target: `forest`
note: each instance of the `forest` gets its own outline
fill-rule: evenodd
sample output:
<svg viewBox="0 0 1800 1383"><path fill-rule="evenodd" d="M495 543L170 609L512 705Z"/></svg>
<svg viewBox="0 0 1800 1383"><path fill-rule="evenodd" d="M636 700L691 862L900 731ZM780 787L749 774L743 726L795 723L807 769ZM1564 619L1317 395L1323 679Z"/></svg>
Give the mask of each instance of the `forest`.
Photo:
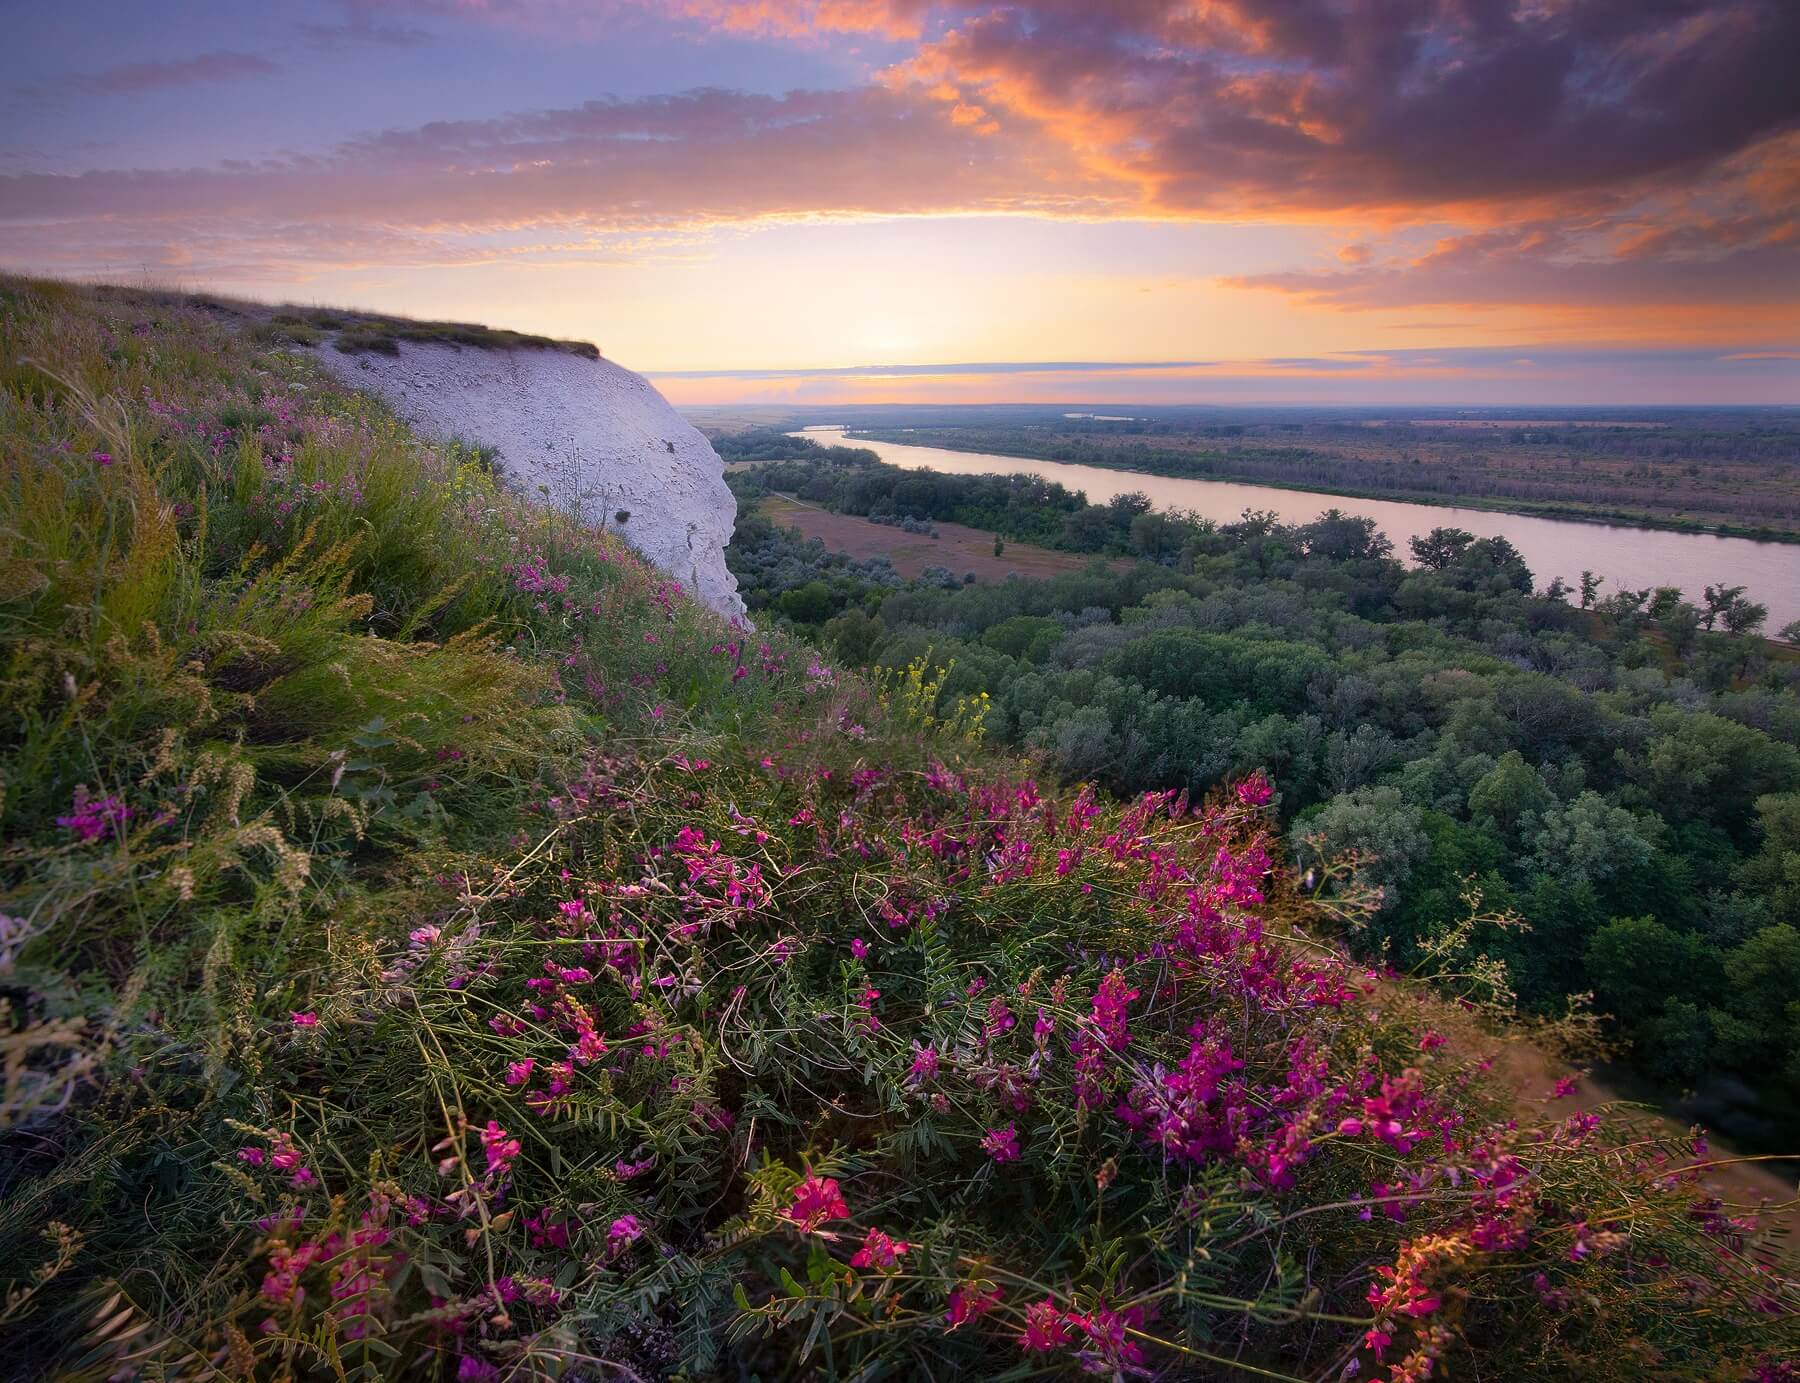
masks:
<svg viewBox="0 0 1800 1383"><path fill-rule="evenodd" d="M1380 889L1380 908L1355 923L1354 945L1402 970L1429 969L1442 931L1472 916L1482 952L1502 963L1523 1010L1552 1015L1584 993L1616 1042L1622 1065L1710 1123L1760 1147L1793 1139L1800 1067L1800 658L1757 635L1762 610L1733 587L1710 587L1697 603L1674 591L1537 590L1511 545L1442 528L1417 544L1407 567L1367 520L1331 510L1309 525L1285 526L1262 514L1221 526L1151 512L1127 498L1102 507L1028 477L961 477L884 467L867 454L754 435L720 450L779 454L732 479L743 501L778 488L844 511L948 520L994 529L997 538L1140 559L1055 578L979 583L874 577L746 511L728 557L752 606L819 637L846 662L896 669L922 657L950 666L944 697L991 693L990 734L1043 758L1067 781L1093 780L1119 792L1171 787L1199 794L1249 771L1269 772L1297 867L1351 857L1357 883Z"/></svg>

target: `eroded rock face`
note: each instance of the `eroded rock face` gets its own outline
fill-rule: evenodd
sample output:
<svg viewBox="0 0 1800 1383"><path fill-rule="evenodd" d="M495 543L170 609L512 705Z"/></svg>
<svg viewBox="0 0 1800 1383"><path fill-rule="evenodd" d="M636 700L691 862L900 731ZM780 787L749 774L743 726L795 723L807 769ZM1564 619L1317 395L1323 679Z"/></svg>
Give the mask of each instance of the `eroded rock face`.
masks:
<svg viewBox="0 0 1800 1383"><path fill-rule="evenodd" d="M612 363L552 350L488 350L402 341L399 355L345 355L328 346L314 353L324 366L350 386L379 396L419 431L436 439L456 439L497 449L502 478L511 487L615 532L708 605L726 615L742 615L744 607L722 556L733 532L736 502L724 483L722 463L704 436L684 420L643 377Z"/></svg>

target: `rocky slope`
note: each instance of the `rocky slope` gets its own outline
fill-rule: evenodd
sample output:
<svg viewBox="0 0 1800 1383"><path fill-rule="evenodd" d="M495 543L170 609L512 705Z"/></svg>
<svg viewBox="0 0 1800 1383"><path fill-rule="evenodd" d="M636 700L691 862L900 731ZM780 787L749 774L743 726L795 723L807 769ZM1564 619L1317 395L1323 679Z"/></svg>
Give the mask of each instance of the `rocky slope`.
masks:
<svg viewBox="0 0 1800 1383"><path fill-rule="evenodd" d="M526 495L546 494L552 504L617 533L716 611L739 616L744 609L722 555L735 523L735 501L723 482L721 462L704 436L679 416L646 379L609 361L546 349L467 349L448 344L401 342L397 354L344 354L328 345L313 352L322 365L354 387L375 393L418 430L439 439L455 438L496 449L505 482Z"/></svg>

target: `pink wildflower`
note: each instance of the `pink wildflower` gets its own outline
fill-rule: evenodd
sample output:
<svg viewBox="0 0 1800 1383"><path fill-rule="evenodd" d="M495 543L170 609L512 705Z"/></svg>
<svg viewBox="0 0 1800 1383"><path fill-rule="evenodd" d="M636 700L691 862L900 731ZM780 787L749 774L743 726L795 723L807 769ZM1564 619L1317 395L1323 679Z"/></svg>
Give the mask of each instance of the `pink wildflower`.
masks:
<svg viewBox="0 0 1800 1383"><path fill-rule="evenodd" d="M627 1214L616 1218L609 1227L607 1234L608 1257L617 1257L624 1252L638 1239L643 1236L643 1229L635 1216Z"/></svg>
<svg viewBox="0 0 1800 1383"><path fill-rule="evenodd" d="M505 1076L506 1085L517 1087L525 1084L531 1079L535 1066L535 1060L529 1058L511 1063L507 1068Z"/></svg>
<svg viewBox="0 0 1800 1383"><path fill-rule="evenodd" d="M318 1018L315 1012L309 1011L291 1011L291 1023L297 1029L308 1029L317 1028Z"/></svg>
<svg viewBox="0 0 1800 1383"><path fill-rule="evenodd" d="M921 1045L915 1042L913 1060L905 1081L908 1086L915 1089L937 1077L939 1069L939 1057L934 1047L927 1045Z"/></svg>
<svg viewBox="0 0 1800 1383"><path fill-rule="evenodd" d="M520 1140L512 1136L496 1121L490 1120L480 1135L486 1159L487 1170L491 1173L504 1174L510 1170L512 1162L520 1155L522 1148Z"/></svg>
<svg viewBox="0 0 1800 1383"><path fill-rule="evenodd" d="M122 827L134 812L117 796L92 797L84 784L74 790L71 813L56 817L56 823L68 830L83 843L92 843Z"/></svg>
<svg viewBox="0 0 1800 1383"><path fill-rule="evenodd" d="M1054 1300L1047 1298L1028 1307L1025 1313L1026 1323L1021 1339L1022 1347L1028 1351L1045 1352L1069 1344L1072 1338L1069 1322Z"/></svg>
<svg viewBox="0 0 1800 1383"><path fill-rule="evenodd" d="M946 1320L948 1329L955 1329L988 1313L998 1305L1003 1296L1003 1289L996 1287L990 1292L983 1293L976 1285L962 1285L952 1290L947 1301Z"/></svg>
<svg viewBox="0 0 1800 1383"><path fill-rule="evenodd" d="M1006 1127L989 1129L981 1140L981 1146L998 1164L1019 1160L1021 1155L1015 1124L1009 1123Z"/></svg>
<svg viewBox="0 0 1800 1383"><path fill-rule="evenodd" d="M850 949L853 955L859 960L866 959L869 952L869 947L866 941L859 937L851 940Z"/></svg>
<svg viewBox="0 0 1800 1383"><path fill-rule="evenodd" d="M1259 807L1267 804L1272 796L1273 788L1268 778L1258 772L1240 783L1236 787L1236 794L1240 803L1246 806Z"/></svg>
<svg viewBox="0 0 1800 1383"><path fill-rule="evenodd" d="M1130 1041L1126 1023L1129 1005L1139 997L1139 990L1129 987L1123 969L1115 967L1101 983L1092 1001L1091 1016L1103 1044L1113 1052L1121 1052Z"/></svg>
<svg viewBox="0 0 1800 1383"><path fill-rule="evenodd" d="M873 1268L885 1272L897 1269L899 1259L909 1251L910 1245L904 1241L895 1240L879 1229L869 1228L863 1244L850 1259L851 1266L860 1269Z"/></svg>
<svg viewBox="0 0 1800 1383"><path fill-rule="evenodd" d="M849 1208L835 1179L818 1177L809 1171L793 1192L794 1203L787 1214L804 1231L810 1232L826 1221L849 1216Z"/></svg>

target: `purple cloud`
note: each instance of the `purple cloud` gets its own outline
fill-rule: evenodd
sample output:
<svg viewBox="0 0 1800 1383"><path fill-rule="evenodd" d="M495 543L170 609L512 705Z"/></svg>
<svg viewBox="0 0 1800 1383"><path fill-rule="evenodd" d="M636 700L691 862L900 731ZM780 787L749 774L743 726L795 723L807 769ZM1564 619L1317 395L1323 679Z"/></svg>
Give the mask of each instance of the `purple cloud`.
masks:
<svg viewBox="0 0 1800 1383"><path fill-rule="evenodd" d="M220 49L181 59L134 62L111 67L77 78L80 84L92 90L127 95L200 84L274 75L282 70L277 63L253 53Z"/></svg>

